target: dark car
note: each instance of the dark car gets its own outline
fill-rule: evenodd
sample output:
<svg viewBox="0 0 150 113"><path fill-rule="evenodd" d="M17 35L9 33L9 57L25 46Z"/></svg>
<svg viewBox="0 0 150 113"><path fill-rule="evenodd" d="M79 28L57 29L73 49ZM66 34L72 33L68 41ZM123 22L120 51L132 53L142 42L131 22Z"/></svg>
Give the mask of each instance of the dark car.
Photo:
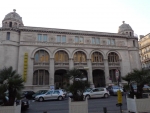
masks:
<svg viewBox="0 0 150 113"><path fill-rule="evenodd" d="M120 87L116 85L111 85L113 86L108 86L107 90L109 91L110 95L117 95L117 91L120 90L121 90L123 96L123 89Z"/></svg>
<svg viewBox="0 0 150 113"><path fill-rule="evenodd" d="M36 92L34 92L36 93L32 95L32 97L34 100L36 96L43 94L44 94L49 90L40 90Z"/></svg>
<svg viewBox="0 0 150 113"><path fill-rule="evenodd" d="M23 93L27 99L32 99L32 95L36 93L33 91L23 91Z"/></svg>
<svg viewBox="0 0 150 113"><path fill-rule="evenodd" d="M16 102L18 105L20 101L21 103L21 110L25 110L29 108L29 100L24 96L26 95L22 94L21 95L20 99L16 100Z"/></svg>
<svg viewBox="0 0 150 113"><path fill-rule="evenodd" d="M29 103L28 99L25 98L25 95L22 94L20 98L21 99L17 99L16 102L17 105L20 104L21 101L21 110L25 110L29 108ZM10 101L9 100L8 96L5 96L5 98L0 97L0 106L3 106L4 104L4 100L6 102Z"/></svg>

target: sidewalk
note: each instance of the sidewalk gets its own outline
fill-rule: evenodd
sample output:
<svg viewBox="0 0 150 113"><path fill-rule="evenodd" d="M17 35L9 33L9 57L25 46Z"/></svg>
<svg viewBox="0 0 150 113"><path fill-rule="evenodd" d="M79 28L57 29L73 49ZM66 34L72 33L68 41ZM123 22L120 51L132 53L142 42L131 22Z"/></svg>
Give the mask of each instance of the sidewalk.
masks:
<svg viewBox="0 0 150 113"><path fill-rule="evenodd" d="M121 113L120 111L107 111L107 113ZM122 110L122 113L128 113L130 113L126 110ZM102 111L98 112L88 112L91 113L105 113Z"/></svg>

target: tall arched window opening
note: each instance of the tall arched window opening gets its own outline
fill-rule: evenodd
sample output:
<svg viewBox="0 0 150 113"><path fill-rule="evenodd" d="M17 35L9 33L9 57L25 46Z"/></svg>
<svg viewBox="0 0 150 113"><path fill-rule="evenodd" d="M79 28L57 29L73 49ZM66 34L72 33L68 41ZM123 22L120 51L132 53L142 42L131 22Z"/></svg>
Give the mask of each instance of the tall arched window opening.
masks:
<svg viewBox="0 0 150 113"><path fill-rule="evenodd" d="M41 70L43 69L40 70L36 70L33 75L33 85L49 85L49 72L46 70Z"/></svg>
<svg viewBox="0 0 150 113"><path fill-rule="evenodd" d="M108 58L108 62L119 62L119 57L115 52L111 52L110 54L109 52Z"/></svg>
<svg viewBox="0 0 150 113"><path fill-rule="evenodd" d="M62 50L58 51L55 55L55 62L68 62L69 60L69 56L68 55L65 51Z"/></svg>
<svg viewBox="0 0 150 113"><path fill-rule="evenodd" d="M47 51L43 50L40 50L36 52L34 58L34 65L49 65L49 55Z"/></svg>
<svg viewBox="0 0 150 113"><path fill-rule="evenodd" d="M94 62L103 62L103 57L101 53L99 52L94 52L91 57L93 63Z"/></svg>
<svg viewBox="0 0 150 113"><path fill-rule="evenodd" d="M86 57L85 53L81 51L77 51L74 55L74 62L86 62Z"/></svg>

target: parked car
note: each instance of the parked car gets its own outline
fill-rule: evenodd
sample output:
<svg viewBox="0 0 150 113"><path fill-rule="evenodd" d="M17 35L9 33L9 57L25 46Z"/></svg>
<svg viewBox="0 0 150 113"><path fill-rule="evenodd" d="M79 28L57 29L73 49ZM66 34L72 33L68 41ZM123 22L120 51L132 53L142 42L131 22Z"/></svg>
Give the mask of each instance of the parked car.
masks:
<svg viewBox="0 0 150 113"><path fill-rule="evenodd" d="M109 95L109 91L105 88L101 87L97 88L87 89L83 94L85 99L86 97L88 99L92 98L96 98L101 97L108 98L110 94Z"/></svg>
<svg viewBox="0 0 150 113"><path fill-rule="evenodd" d="M143 89L143 93L150 93L150 86L146 85L144 85ZM138 85L134 84L132 85L135 92L137 92L137 86Z"/></svg>
<svg viewBox="0 0 150 113"><path fill-rule="evenodd" d="M36 92L34 92L36 93L32 95L32 97L34 100L37 95L45 94L48 90L40 90Z"/></svg>
<svg viewBox="0 0 150 113"><path fill-rule="evenodd" d="M107 90L109 91L110 95L117 95L117 91L120 90L122 93L123 96L123 89L120 87L116 85L111 85L113 86L108 86Z"/></svg>
<svg viewBox="0 0 150 113"><path fill-rule="evenodd" d="M51 90L47 91L45 94L37 95L35 98L35 100L42 102L42 101L47 100L55 99L62 100L66 97L65 96L62 90Z"/></svg>
<svg viewBox="0 0 150 113"><path fill-rule="evenodd" d="M32 99L33 98L32 95L36 93L33 91L23 91L23 93L27 99Z"/></svg>

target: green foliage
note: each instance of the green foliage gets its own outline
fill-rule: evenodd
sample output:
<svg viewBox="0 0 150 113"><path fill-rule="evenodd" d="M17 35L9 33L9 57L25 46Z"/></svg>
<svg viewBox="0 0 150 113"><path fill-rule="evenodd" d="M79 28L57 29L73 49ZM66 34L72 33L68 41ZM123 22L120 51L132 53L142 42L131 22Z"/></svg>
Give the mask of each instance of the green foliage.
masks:
<svg viewBox="0 0 150 113"><path fill-rule="evenodd" d="M128 86L130 90L130 96L133 97L134 97L135 94L137 98L142 98L143 88L145 84L149 84L150 82L150 71L148 70L143 69L139 70L138 69L134 69L133 71L129 73L124 77L122 77L122 79L128 82ZM137 85L137 92L135 92L132 85L136 83Z"/></svg>
<svg viewBox="0 0 150 113"><path fill-rule="evenodd" d="M22 75L17 74L16 70L12 70L14 69L11 67L6 68L6 67L0 70L0 85L1 83L0 87L1 91L0 89L0 93L3 93L4 95L4 92L8 91L9 99L9 103L6 104L10 105L13 105L15 100L20 92L24 87L23 81L24 82L21 76Z"/></svg>
<svg viewBox="0 0 150 113"><path fill-rule="evenodd" d="M72 85L71 83L68 89L73 95L73 100L76 101L82 101L83 99L83 93L87 87L88 88L90 85L91 84L87 81L82 81L83 76L84 77L80 71L80 70L73 68L75 69L68 70L66 75L65 76L73 81Z"/></svg>

